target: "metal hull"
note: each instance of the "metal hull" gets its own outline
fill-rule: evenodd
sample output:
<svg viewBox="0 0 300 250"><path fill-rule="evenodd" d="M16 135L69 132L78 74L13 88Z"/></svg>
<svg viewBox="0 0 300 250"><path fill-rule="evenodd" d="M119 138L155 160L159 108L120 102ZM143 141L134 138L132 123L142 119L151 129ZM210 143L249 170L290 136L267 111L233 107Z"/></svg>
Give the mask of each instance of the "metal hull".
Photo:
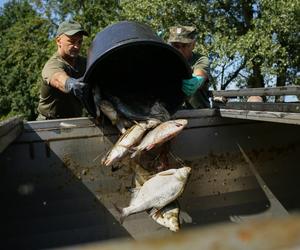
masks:
<svg viewBox="0 0 300 250"><path fill-rule="evenodd" d="M1 245L6 249L20 248L25 249L36 249L67 246L77 244L96 242L117 238L140 239L155 235L169 235L171 232L155 223L145 212L128 217L122 226L118 221L118 214L113 205L124 206L130 201L127 189L131 184L132 170L124 167L115 172L100 165L100 158L114 143L118 135L113 127L99 127L87 118L78 119L59 120L26 123L22 135L0 155L1 210ZM243 148L266 183L287 211L296 211L300 206L298 182L299 171L300 135L299 126L257 122L246 122L217 117L205 112L179 112L175 117L189 117L189 126L171 142L172 152L194 168L185 191L179 200L181 209L193 220L189 223L183 223L181 230L193 227L197 227L219 222L251 220L251 216L271 217L281 215L283 211L274 207L241 154L237 144Z"/></svg>

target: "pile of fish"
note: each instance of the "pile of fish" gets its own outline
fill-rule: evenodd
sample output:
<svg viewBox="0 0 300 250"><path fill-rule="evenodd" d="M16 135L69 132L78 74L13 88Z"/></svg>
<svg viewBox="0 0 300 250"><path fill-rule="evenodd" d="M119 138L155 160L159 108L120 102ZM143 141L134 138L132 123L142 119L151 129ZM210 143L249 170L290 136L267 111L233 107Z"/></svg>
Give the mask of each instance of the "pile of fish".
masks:
<svg viewBox="0 0 300 250"><path fill-rule="evenodd" d="M118 128L121 133L120 137L115 144L106 154L100 162L105 166L110 166L125 159L139 158L141 154L159 146L170 140L182 131L187 124L187 120L184 119L170 120L170 115L164 105L158 101L154 101L149 106L141 103L127 103L115 96L106 94L104 99L97 99L99 106L97 112L98 117L101 112ZM168 228L172 231L179 231L179 206L176 200L182 193L186 184L191 168L185 166L180 168L173 168L158 172L151 176L149 172L145 170L144 178L141 178L141 171L142 167L139 167L138 173L139 179L135 183L135 188L132 188L132 195L129 207L121 208L116 207L120 214L120 218L121 224L127 216L132 214L147 211L152 218L158 223Z"/></svg>
<svg viewBox="0 0 300 250"><path fill-rule="evenodd" d="M118 209L121 214L120 222L123 222L124 218L132 214L150 210L149 213L156 221L157 217L162 225L170 223L169 218L173 219L171 215L167 218L167 214L175 212L178 217L178 212L179 212L178 206L171 204L174 201L181 195L183 191L189 175L191 170L191 167L183 167L178 169L170 169L158 173L145 182L142 186L135 187L132 191L132 197L129 206L121 209ZM171 210L175 209L178 210L177 212ZM166 216L166 221L168 222L163 221ZM176 231L179 226L177 225ZM177 221L178 224L178 218Z"/></svg>

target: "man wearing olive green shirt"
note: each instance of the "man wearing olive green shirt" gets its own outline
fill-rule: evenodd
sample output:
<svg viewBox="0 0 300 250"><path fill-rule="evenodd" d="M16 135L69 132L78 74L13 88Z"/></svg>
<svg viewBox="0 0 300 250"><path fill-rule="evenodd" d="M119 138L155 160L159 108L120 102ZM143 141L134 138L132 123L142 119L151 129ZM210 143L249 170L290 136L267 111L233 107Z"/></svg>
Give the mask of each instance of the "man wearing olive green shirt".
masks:
<svg viewBox="0 0 300 250"><path fill-rule="evenodd" d="M60 24L55 39L57 46L57 51L46 63L42 71L42 76L43 80L40 91L40 98L38 106L39 115L37 120L77 117L82 115L82 109L84 105L88 110L87 99L88 91L86 85L78 79L83 76L86 68L86 58L79 55L83 39L83 35L88 35L87 33L78 22L72 21L65 21Z"/></svg>
<svg viewBox="0 0 300 250"><path fill-rule="evenodd" d="M183 26L179 25L170 28L170 34L168 42L180 52L188 62L191 66L193 75L191 79L187 79L183 80L182 89L186 96L186 101L185 106L188 108L210 108L209 95L209 62L208 57L197 54L193 52L195 46L196 38L196 28L192 26Z"/></svg>

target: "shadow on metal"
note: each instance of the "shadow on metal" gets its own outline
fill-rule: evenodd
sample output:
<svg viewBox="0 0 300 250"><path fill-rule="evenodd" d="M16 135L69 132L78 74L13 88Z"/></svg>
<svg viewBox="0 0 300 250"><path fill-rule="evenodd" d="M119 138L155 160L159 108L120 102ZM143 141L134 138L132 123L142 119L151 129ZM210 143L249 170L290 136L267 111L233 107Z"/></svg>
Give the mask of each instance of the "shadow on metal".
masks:
<svg viewBox="0 0 300 250"><path fill-rule="evenodd" d="M58 247L123 237L131 238L128 232L122 227L105 207L82 181L82 176L90 177L87 171L92 171L88 163L81 169L74 159L77 152L68 153L68 149L62 148L65 152L63 159L56 154L51 148L55 141L46 143L42 139L38 142L38 135L32 133L35 142L19 143L12 144L0 157L1 166L0 171L1 218L0 229L1 249L37 249Z"/></svg>

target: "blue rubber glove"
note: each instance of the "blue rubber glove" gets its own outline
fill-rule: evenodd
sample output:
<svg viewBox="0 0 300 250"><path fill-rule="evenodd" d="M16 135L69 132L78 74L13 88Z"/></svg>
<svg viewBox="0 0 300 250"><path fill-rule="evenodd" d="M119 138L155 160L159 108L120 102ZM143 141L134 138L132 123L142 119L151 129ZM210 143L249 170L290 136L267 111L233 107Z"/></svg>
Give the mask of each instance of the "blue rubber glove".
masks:
<svg viewBox="0 0 300 250"><path fill-rule="evenodd" d="M79 79L77 79L69 77L66 81L65 84L65 92L73 94L76 98L80 99L79 100L90 114L94 117L96 117L96 108L94 103L93 96L91 89L90 90L89 85L83 82Z"/></svg>
<svg viewBox="0 0 300 250"><path fill-rule="evenodd" d="M205 78L200 76L197 76L193 75L191 79L184 79L182 83L182 91L188 96L190 96L194 94L201 85L205 82Z"/></svg>

